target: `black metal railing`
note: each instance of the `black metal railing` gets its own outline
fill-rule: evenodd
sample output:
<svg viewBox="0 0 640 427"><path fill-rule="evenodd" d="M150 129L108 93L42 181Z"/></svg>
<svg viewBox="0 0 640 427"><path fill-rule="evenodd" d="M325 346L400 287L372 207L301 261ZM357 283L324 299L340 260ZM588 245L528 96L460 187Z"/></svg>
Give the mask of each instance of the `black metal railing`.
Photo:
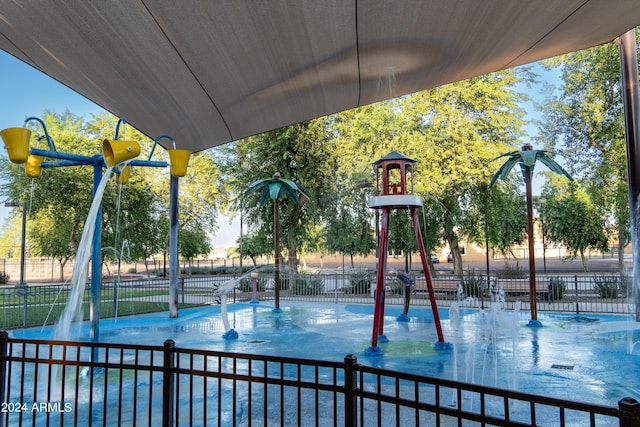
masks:
<svg viewBox="0 0 640 427"><path fill-rule="evenodd" d="M358 364L356 356L348 355L343 362L322 361L177 348L171 339L160 346L45 341L9 338L5 331L0 331L0 426L33 425L131 425L142 426L205 425L234 426L238 425L397 426L465 425L469 422L479 425L637 426L640 421L640 404L629 398L621 399L617 408L569 401L441 379L385 370Z"/></svg>
<svg viewBox="0 0 640 427"><path fill-rule="evenodd" d="M632 284L628 277L611 274L540 276L536 279L537 311L590 313L635 314L636 306L632 295ZM468 308L487 308L492 301L499 301L504 309L514 309L517 305L523 310L529 310L530 285L528 278L490 278L480 275L437 275L432 280L438 307L448 307L454 300ZM375 286L375 274L369 270L349 273L281 274L280 297L285 300L318 301L337 303L373 304L373 290ZM55 323L61 315L71 290L70 284L52 285L0 286L0 328L39 326ZM159 278L102 283L100 314L102 318L116 317L168 310L169 292L169 280ZM178 302L180 308L218 304L221 297L216 291L220 285L236 277L228 275L200 276L180 276L178 286ZM253 288L255 283L255 298L262 300L273 300L275 288L273 274L260 272L252 279L249 274L242 277L237 288L225 296L229 301L248 301L254 298ZM412 289L411 304L415 306L430 306L430 301L424 276L415 274L416 284ZM386 303L402 305L404 288L393 275L386 279ZM89 285L85 285L85 319L89 318Z"/></svg>

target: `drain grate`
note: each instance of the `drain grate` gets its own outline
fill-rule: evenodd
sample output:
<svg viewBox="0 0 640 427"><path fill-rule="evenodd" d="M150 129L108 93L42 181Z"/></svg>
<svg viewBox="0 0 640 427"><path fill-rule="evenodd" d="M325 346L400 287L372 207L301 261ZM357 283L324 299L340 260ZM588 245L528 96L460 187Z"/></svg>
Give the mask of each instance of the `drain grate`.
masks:
<svg viewBox="0 0 640 427"><path fill-rule="evenodd" d="M248 343L253 344L260 344L270 342L267 340L256 339L248 341Z"/></svg>
<svg viewBox="0 0 640 427"><path fill-rule="evenodd" d="M551 367L552 369L567 370L572 370L574 369L574 365L568 365L552 364Z"/></svg>

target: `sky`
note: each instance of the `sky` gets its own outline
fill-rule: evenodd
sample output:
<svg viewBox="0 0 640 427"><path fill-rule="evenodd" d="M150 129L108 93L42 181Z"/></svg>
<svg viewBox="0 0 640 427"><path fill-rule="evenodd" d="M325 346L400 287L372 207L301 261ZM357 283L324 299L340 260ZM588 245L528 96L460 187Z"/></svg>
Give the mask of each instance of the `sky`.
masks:
<svg viewBox="0 0 640 427"><path fill-rule="evenodd" d="M10 55L0 50L0 119L0 129L11 127L22 127L25 119L33 116L41 118L45 110L60 113L68 110L88 121L93 115L101 113L103 109L91 101L60 83ZM227 248L234 245L239 232L239 221L237 217L231 221L225 217L220 217L218 222L219 228L211 243L214 248ZM524 106L527 113L525 118L530 124L526 126L525 130L532 138L538 131L532 121L540 116L535 110L533 102L541 102L544 96L541 90L542 85L538 85L526 90L532 100ZM538 64L534 64L534 71L542 76L540 80L551 82L559 81L559 73L544 71ZM10 208L5 208L3 199L0 204L0 223L4 222ZM6 156L6 150L1 150L0 155ZM536 191L536 181L534 179L534 194ZM541 149L531 141L535 149Z"/></svg>

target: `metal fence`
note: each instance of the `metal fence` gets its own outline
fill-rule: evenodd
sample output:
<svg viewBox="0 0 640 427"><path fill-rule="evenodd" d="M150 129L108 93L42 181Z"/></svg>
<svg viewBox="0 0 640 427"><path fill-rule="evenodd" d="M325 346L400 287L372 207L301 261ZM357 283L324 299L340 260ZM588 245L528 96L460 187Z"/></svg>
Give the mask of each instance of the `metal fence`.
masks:
<svg viewBox="0 0 640 427"><path fill-rule="evenodd" d="M343 362L319 361L177 348L171 339L160 346L44 341L10 338L5 331L0 331L0 403L0 426L29 425L109 425L164 426L183 425L252 426L291 425L306 426L401 426L468 425L517 426L544 425L569 426L640 426L640 404L630 398L621 399L617 408L562 400L465 383L386 370L359 365L355 356L347 355Z"/></svg>
<svg viewBox="0 0 640 427"><path fill-rule="evenodd" d="M541 275L536 277L536 306L538 311L625 314L635 313L635 303L632 297L632 278L615 274L594 274L592 275ZM494 301L499 301L505 309L514 309L517 303L523 310L530 310L530 285L528 277L522 278L499 278L480 275L438 275L432 278L434 293L439 307L447 307L455 300L463 306L473 308L484 308ZM337 303L342 302L373 303L373 291L375 287L375 273L364 271L348 274L319 274L287 276L281 281L281 299L320 300ZM417 306L430 306L425 276L415 275L415 286L411 287L411 304ZM386 289L385 301L390 304L402 304L404 288L394 275L385 279ZM273 287L273 278L269 275L259 275L257 281L258 297L269 298ZM246 285L240 288L249 294L250 288Z"/></svg>
<svg viewBox="0 0 640 427"><path fill-rule="evenodd" d="M536 306L538 311L586 313L634 314L636 309L631 293L632 287L630 278L611 274L589 275L558 275L538 276L536 282ZM493 301L499 301L506 310L513 309L518 304L522 310L530 310L530 287L528 278L490 278L480 275L465 275L461 277L450 275L433 277L434 293L439 307L447 307L455 300L462 306L472 308L486 308ZM373 304L373 292L375 288L375 273L365 270L349 273L281 274L280 299L287 300L323 301L325 302ZM32 284L23 286L0 286L0 328L39 326L55 323L61 315L71 289L71 285ZM101 288L100 317L105 318L168 310L168 279L103 282ZM226 275L203 276L180 276L178 290L179 307L199 306L220 303L220 296L215 293L220 285L235 278ZM238 288L226 297L234 301L248 301L252 299L270 300L274 298L274 274L259 273L240 277ZM429 306L430 302L424 276L416 275L411 297L412 306ZM402 305L404 288L393 275L386 279L386 303ZM89 284L85 289L85 319L89 318Z"/></svg>

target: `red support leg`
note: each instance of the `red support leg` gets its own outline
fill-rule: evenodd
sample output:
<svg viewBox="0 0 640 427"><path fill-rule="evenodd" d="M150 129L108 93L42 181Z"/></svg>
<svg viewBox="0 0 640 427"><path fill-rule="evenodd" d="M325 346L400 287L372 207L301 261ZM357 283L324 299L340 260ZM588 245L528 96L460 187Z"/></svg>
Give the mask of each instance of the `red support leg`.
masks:
<svg viewBox="0 0 640 427"><path fill-rule="evenodd" d="M385 291L385 282L389 232L388 228L389 218L389 208L382 208L380 241L379 244L379 253L375 299L373 327L371 344L372 348L377 347L378 341L378 336L383 334L384 305Z"/></svg>
<svg viewBox="0 0 640 427"><path fill-rule="evenodd" d="M424 273L427 286L435 324L439 343L444 343L444 338L441 326L439 315L429 268L427 261L426 254L419 224L416 208L412 206L411 211L412 220L422 263Z"/></svg>

